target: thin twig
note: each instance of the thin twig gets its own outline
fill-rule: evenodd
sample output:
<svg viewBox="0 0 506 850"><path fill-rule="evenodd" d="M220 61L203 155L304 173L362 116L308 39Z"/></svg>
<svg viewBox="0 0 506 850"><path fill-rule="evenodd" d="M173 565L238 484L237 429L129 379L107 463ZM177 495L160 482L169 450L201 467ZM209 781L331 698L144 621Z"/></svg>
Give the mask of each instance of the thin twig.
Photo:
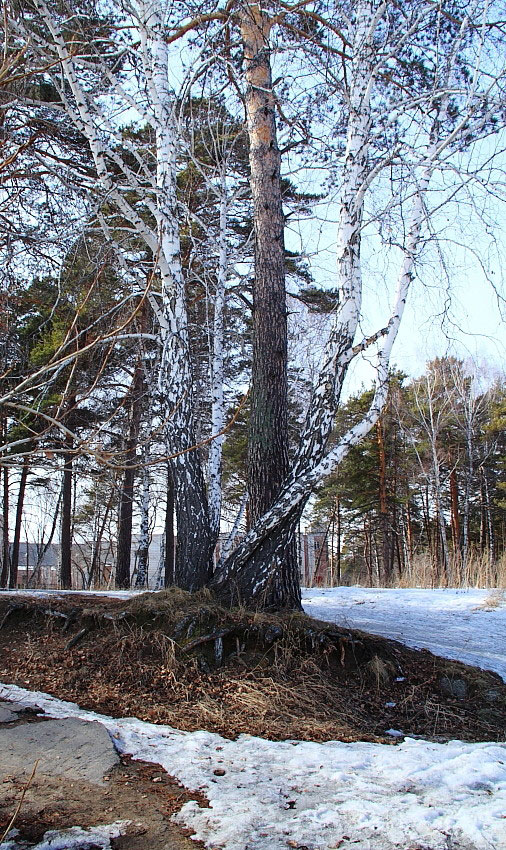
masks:
<svg viewBox="0 0 506 850"><path fill-rule="evenodd" d="M34 766L30 777L24 787L18 804L14 813L3 834L0 838L0 844L2 844L5 839L12 828L15 822L21 808L25 795L29 788L32 782L39 763L40 759L37 759L34 764Z"/></svg>

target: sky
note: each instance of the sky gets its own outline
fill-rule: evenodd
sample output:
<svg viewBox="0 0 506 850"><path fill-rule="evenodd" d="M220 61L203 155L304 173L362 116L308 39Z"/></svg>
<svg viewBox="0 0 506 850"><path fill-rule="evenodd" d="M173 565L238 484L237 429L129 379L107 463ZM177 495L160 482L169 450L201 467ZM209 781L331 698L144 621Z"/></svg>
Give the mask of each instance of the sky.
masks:
<svg viewBox="0 0 506 850"><path fill-rule="evenodd" d="M506 266L506 204L495 198L483 221L478 215L469 219L465 203L448 205L438 242L434 239L427 244L418 257L415 277L411 286L405 311L392 356L392 364L414 378L422 373L428 360L452 354L468 362L470 371L484 373L486 383L504 375L506 356L506 286L503 271ZM336 249L338 205L333 198L323 200L315 208L315 217L289 223L286 234L287 247L306 254L315 284L324 288L336 287ZM369 228L363 235L362 256L364 289L362 333L366 336L385 325L391 308L392 296L400 264L400 253L384 245L373 228ZM374 369L365 357L351 367L347 392L353 392L363 383L368 386L374 379ZM300 184L305 191L316 191L318 186L310 172Z"/></svg>

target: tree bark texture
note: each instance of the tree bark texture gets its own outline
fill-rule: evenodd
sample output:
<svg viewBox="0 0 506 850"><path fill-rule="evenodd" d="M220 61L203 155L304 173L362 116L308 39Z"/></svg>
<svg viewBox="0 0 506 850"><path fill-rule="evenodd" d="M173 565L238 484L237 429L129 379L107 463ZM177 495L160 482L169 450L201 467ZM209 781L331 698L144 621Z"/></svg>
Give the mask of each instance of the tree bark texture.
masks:
<svg viewBox="0 0 506 850"><path fill-rule="evenodd" d="M165 537L165 544L164 551L165 555L164 574L164 587L169 587L174 584L175 548L174 523L174 490L170 467L169 465L167 472L167 499L165 517L165 527L164 531Z"/></svg>
<svg viewBox="0 0 506 850"><path fill-rule="evenodd" d="M381 540L383 581L387 584L391 581L392 569L391 546L391 527L388 509L387 476L386 465L386 457L383 426L381 417L376 426L376 436L378 448L379 510L379 520Z"/></svg>
<svg viewBox="0 0 506 850"><path fill-rule="evenodd" d="M18 580L19 552L20 547L21 527L29 465L29 457L25 456L22 467L17 501L15 523L13 542L10 557L10 564L9 587L13 589L17 588Z"/></svg>
<svg viewBox="0 0 506 850"><path fill-rule="evenodd" d="M255 269L253 299L253 353L250 426L248 453L248 488L252 525L272 505L288 472L287 393L287 319L285 281L284 219L282 207L280 170L281 160L277 139L269 44L271 24L270 17L255 4L247 4L241 13L241 36L243 41L246 88L246 110L249 145L250 181L253 203L255 246Z"/></svg>
<svg viewBox="0 0 506 850"><path fill-rule="evenodd" d="M146 450L143 454L142 485L141 512L139 543L137 553L137 564L136 587L147 587L149 568L149 517L150 495L150 482L148 460L148 453Z"/></svg>
<svg viewBox="0 0 506 850"><path fill-rule="evenodd" d="M301 507L297 504L276 525L272 531L264 533L256 542L255 549L251 556L245 558L243 565L236 571L224 572L218 571L211 585L221 598L230 604L246 605L264 610L301 609L301 597L296 535L301 512ZM287 569L287 564L292 558L295 563L296 569ZM234 551L241 557L241 545ZM233 563L234 552L229 560Z"/></svg>
<svg viewBox="0 0 506 850"><path fill-rule="evenodd" d="M144 387L142 362L138 361L134 373L131 390L130 418L128 435L125 447L125 467L120 498L118 522L118 530L115 584L117 588L125 589L130 587L130 576L132 533L132 523L136 454L141 414L142 398Z"/></svg>
<svg viewBox="0 0 506 850"><path fill-rule="evenodd" d="M10 562L9 527L9 471L7 466L3 467L3 479L2 532L2 568L0 582L0 587L7 587L9 578Z"/></svg>
<svg viewBox="0 0 506 850"><path fill-rule="evenodd" d="M67 450L63 456L64 460L62 494L61 540L60 580L60 584L63 589L72 589L72 583L71 556L72 540L72 507L73 463L72 442L71 438L67 438Z"/></svg>
<svg viewBox="0 0 506 850"><path fill-rule="evenodd" d="M246 4L239 19L243 44L246 91L245 99L249 147L250 181L253 204L255 244L255 269L253 299L253 355L248 457L249 518L252 525L272 506L289 472L287 410L287 317L285 279L284 221L280 175L281 159L277 138L269 43L272 21L258 5ZM295 511L287 514L269 536L262 539L253 555L239 570L229 573L230 586L223 589L227 596L245 600L264 608L300 608L300 583L296 541L296 529L300 513L297 506Z"/></svg>

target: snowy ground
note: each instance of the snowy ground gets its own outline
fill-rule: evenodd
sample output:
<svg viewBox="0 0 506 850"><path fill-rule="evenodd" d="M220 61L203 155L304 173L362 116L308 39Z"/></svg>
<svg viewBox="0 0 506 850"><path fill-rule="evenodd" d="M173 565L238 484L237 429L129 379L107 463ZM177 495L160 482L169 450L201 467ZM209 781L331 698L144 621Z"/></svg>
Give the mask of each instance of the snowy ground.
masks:
<svg viewBox="0 0 506 850"><path fill-rule="evenodd" d="M506 744L449 742L443 745L409 738L396 746L362 743L273 742L243 735L234 742L208 732L184 733L169 727L151 725L130 717L117 720L81 710L77 706L12 686L0 685L0 698L17 700L57 717L76 716L104 723L119 750L146 761L158 763L190 789L204 791L211 806L203 809L195 802L186 803L175 818L214 850L284 850L290 848L317 850L483 850L506 850ZM317 617L395 638L412 646L426 647L441 655L495 670L506 679L506 604L490 609L481 607L490 592L484 591L371 590L358 588L304 591L305 610Z"/></svg>
<svg viewBox="0 0 506 850"><path fill-rule="evenodd" d="M200 808L196 802L185 803L176 820L191 829L209 848L231 850L284 850L291 847L312 850L392 850L399 847L403 850L485 850L506 848L506 745L493 743L471 744L454 741L444 745L409 739L397 746L357 743L272 742L244 735L234 742L208 732L187 733L129 718L116 720L79 709L76 705L12 686L0 685L0 697L42 709L52 717L78 716L88 720L97 720L105 725L119 750L146 761L158 763L190 789L203 790L211 808Z"/></svg>
<svg viewBox="0 0 506 850"><path fill-rule="evenodd" d="M128 821L121 821L110 824L87 828L73 827L67 829L46 831L42 841L35 846L18 838L18 829L9 830L9 838L0 844L0 850L24 850L28 848L32 850L111 850L111 839L117 838L125 832L128 826Z"/></svg>
<svg viewBox="0 0 506 850"><path fill-rule="evenodd" d="M357 587L341 587L328 589L307 589L302 592L305 611L313 617L397 640L411 647L428 649L435 654L496 672L506 681L506 596L486 590L422 589L373 589ZM490 600L499 602L495 607L488 606Z"/></svg>

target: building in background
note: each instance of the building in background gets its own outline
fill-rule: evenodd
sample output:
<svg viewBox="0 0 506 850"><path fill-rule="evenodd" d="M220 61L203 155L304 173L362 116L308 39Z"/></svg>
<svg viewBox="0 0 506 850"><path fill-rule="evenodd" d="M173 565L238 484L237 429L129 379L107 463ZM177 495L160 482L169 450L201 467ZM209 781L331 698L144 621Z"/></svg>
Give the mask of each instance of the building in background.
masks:
<svg viewBox="0 0 506 850"><path fill-rule="evenodd" d="M109 589L114 588L116 548L112 541L103 540L98 548L89 542L75 543L72 547L72 587L76 589ZM18 588L37 587L56 589L59 585L60 563L60 544L52 544L42 547L34 543L21 543L18 573ZM298 546L301 582L305 586L328 586L331 582L331 575L327 535L325 531L320 529L314 529L308 532L299 534ZM150 543L148 576L146 588L153 590L163 587L164 573L164 536L160 534L153 534ZM134 535L132 541L131 568L131 584L134 588L137 569L138 538ZM227 540L227 533L220 535L216 551L215 561L219 559L220 546Z"/></svg>

